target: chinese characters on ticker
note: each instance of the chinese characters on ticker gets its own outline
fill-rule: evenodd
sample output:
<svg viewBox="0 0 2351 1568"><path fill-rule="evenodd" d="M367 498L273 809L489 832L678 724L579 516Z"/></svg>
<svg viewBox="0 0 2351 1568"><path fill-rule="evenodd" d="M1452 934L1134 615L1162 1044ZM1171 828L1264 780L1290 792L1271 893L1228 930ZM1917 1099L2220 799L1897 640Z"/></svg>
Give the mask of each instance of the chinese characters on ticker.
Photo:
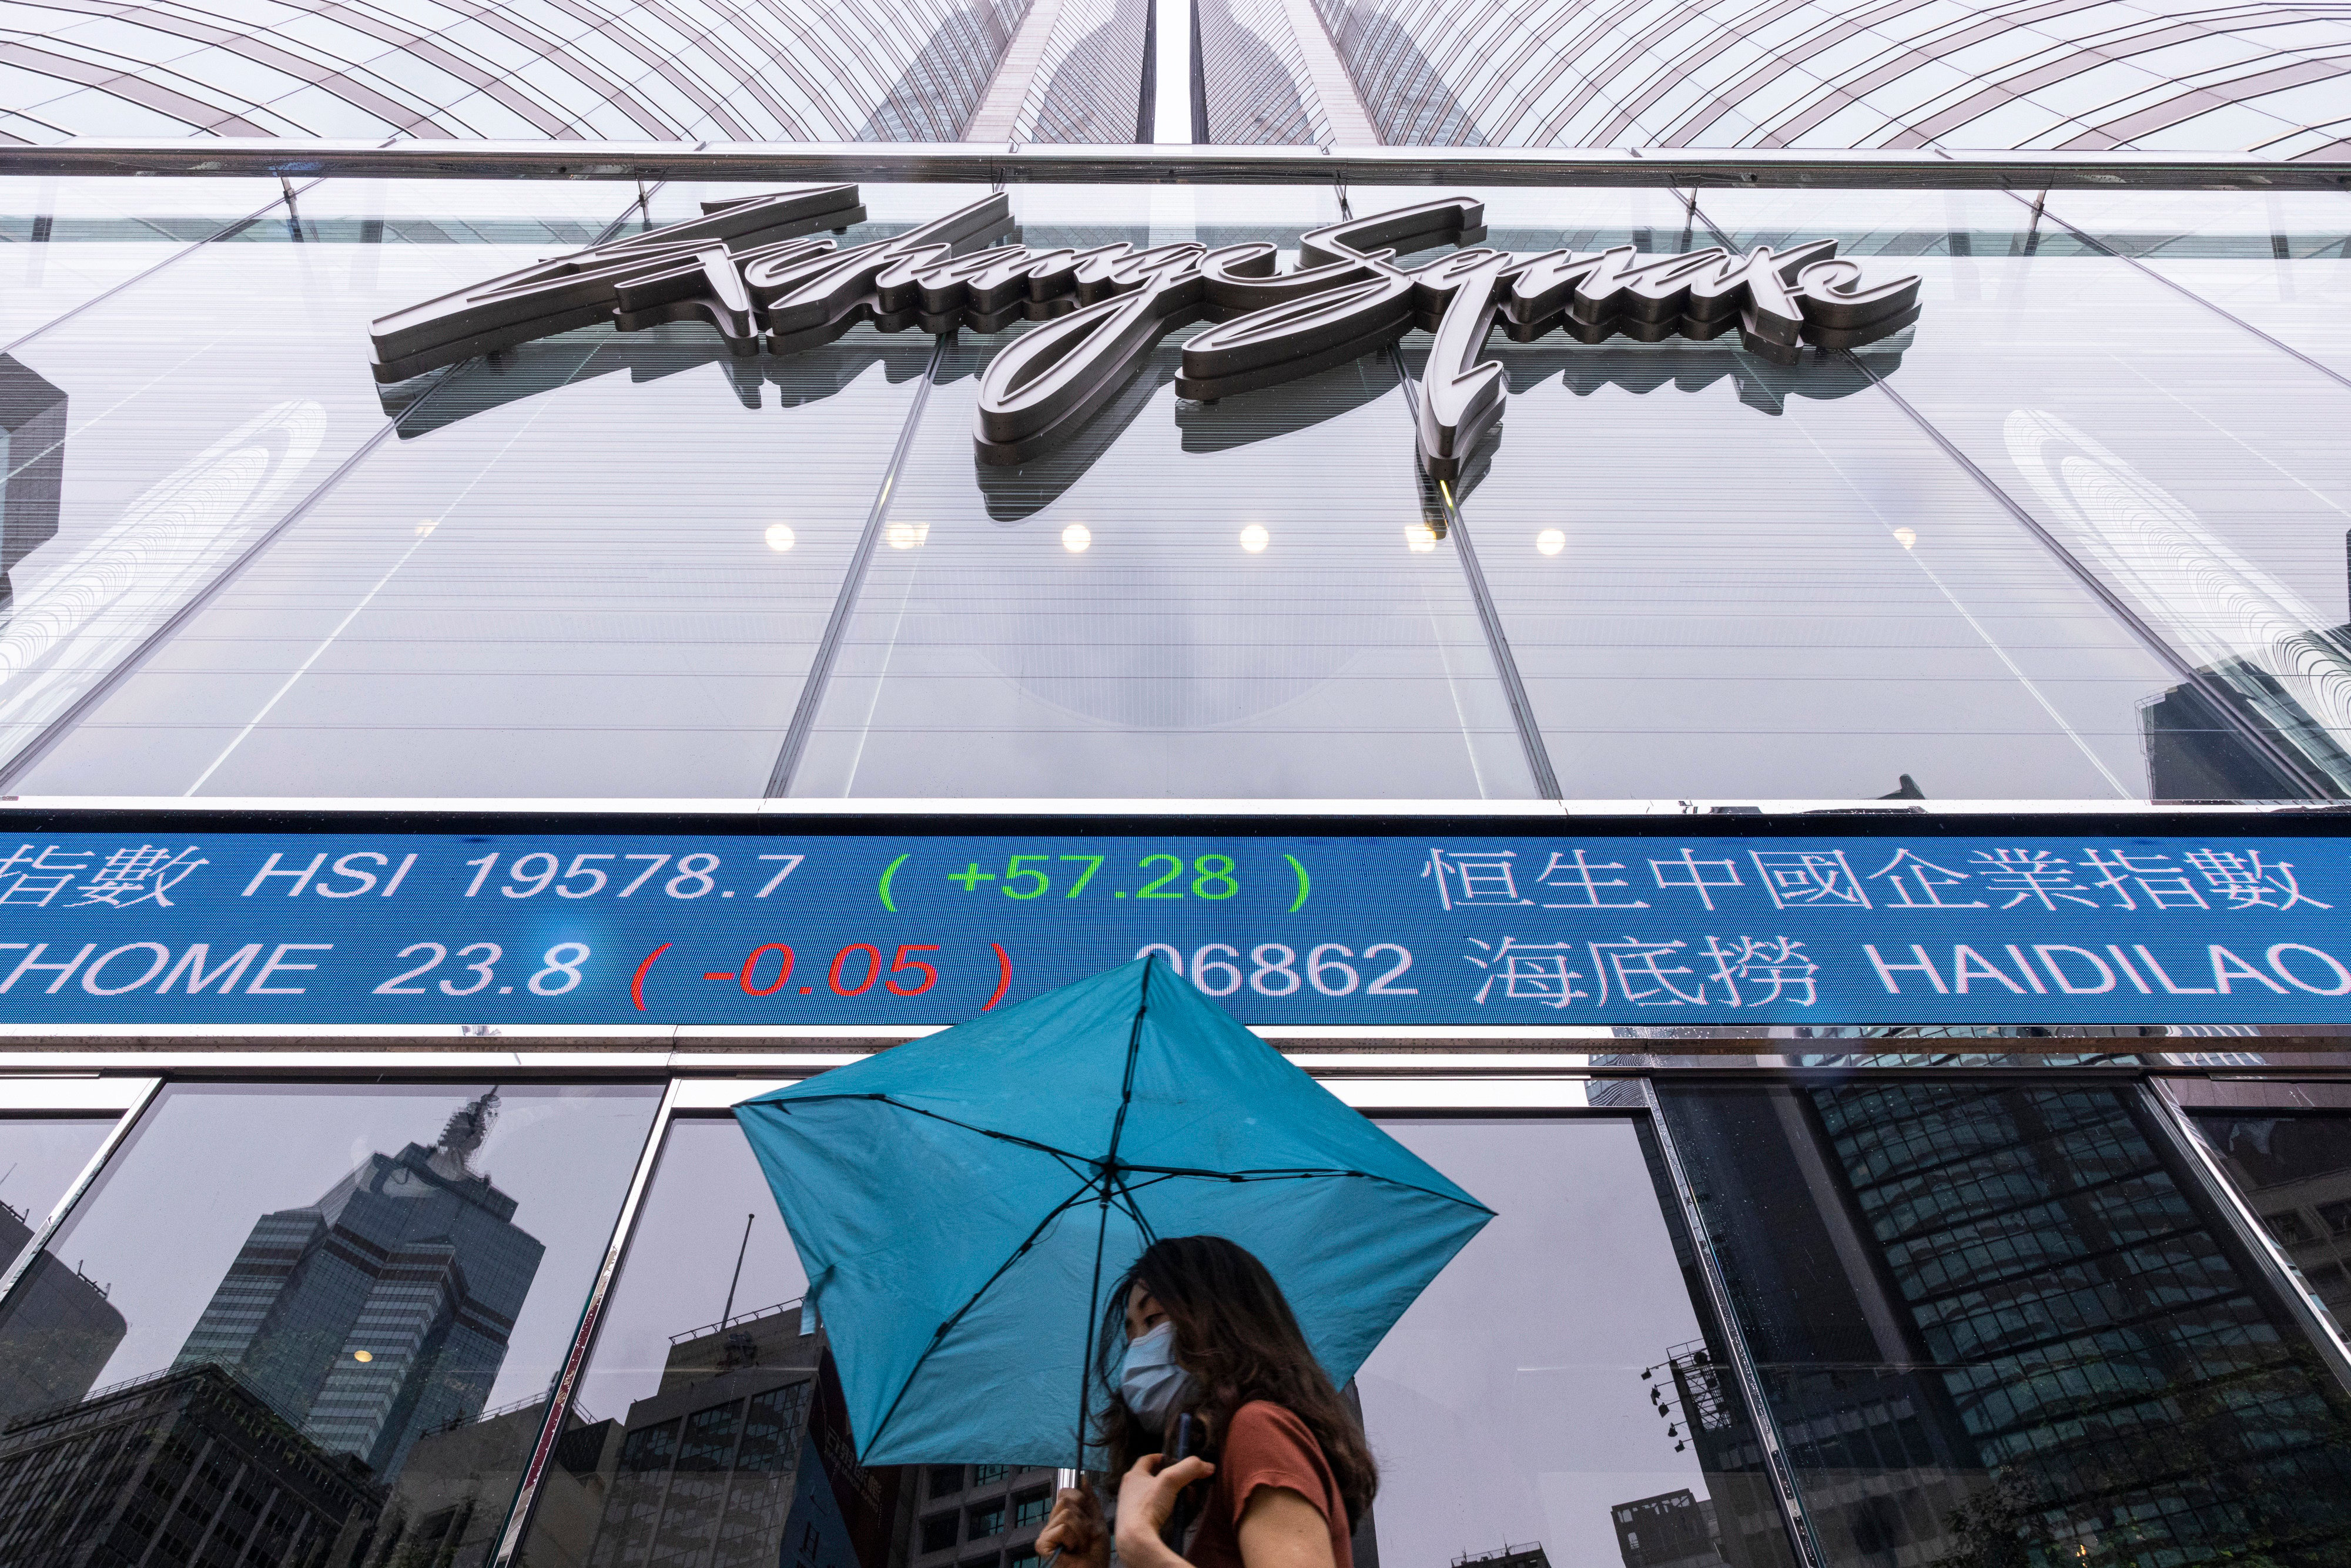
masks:
<svg viewBox="0 0 2351 1568"><path fill-rule="evenodd" d="M1325 1025L2305 1023L2338 1019L2351 988L2351 856L2336 839L2284 836L1821 835L1031 836L482 834L150 831L12 833L0 840L0 1023L932 1026L956 1022L1149 952L1248 1023Z"/></svg>

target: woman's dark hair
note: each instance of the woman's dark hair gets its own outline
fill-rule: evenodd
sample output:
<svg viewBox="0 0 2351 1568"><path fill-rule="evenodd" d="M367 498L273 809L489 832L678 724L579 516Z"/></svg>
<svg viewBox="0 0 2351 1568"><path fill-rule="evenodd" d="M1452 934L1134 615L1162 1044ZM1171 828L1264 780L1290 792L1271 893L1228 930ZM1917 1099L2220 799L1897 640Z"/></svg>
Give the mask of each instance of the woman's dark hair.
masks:
<svg viewBox="0 0 2351 1568"><path fill-rule="evenodd" d="M1284 1407L1306 1425L1321 1447L1338 1486L1352 1530L1374 1500L1378 1473L1358 1419L1340 1396L1309 1346L1278 1283L1256 1256L1224 1237L1200 1236L1157 1239L1144 1251L1115 1288L1106 1307L1096 1371L1113 1392L1127 1343L1123 1313L1134 1285L1142 1284L1173 1323L1175 1360L1193 1376L1194 1391L1183 1408L1208 1416L1211 1433L1220 1441L1238 1407L1258 1399ZM1108 1449L1110 1474L1121 1477L1142 1453L1161 1451L1163 1436L1144 1427L1114 1393L1098 1419L1096 1441Z"/></svg>

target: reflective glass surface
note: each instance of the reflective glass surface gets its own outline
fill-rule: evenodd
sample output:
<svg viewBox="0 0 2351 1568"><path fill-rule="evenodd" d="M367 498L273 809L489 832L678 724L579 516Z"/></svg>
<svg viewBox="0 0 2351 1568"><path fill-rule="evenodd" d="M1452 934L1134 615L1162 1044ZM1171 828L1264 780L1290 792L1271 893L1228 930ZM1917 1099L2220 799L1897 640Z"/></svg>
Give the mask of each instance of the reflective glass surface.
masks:
<svg viewBox="0 0 2351 1568"><path fill-rule="evenodd" d="M619 1568L691 1563L720 1568L771 1568L778 1563L842 1568L995 1568L1028 1560L1056 1476L1051 1469L950 1464L867 1469L857 1464L829 1332L801 1310L806 1280L758 1164L732 1118L681 1118L672 1124L622 1270L611 1291L573 1412L545 1480L517 1564Z"/></svg>
<svg viewBox="0 0 2351 1568"><path fill-rule="evenodd" d="M12 1294L0 1319L0 1360L27 1389L0 1426L0 1547L13 1560L374 1564L386 1534L429 1538L442 1563L476 1563L504 1521L660 1094L657 1087L173 1086L163 1092L50 1245L75 1288Z"/></svg>
<svg viewBox="0 0 2351 1568"><path fill-rule="evenodd" d="M2332 1561L2351 1542L2351 1402L2133 1088L1871 1082L1816 1089L1662 1082L1657 1089L1756 1364L1811 1524L1828 1563L2140 1563L2262 1556L2277 1563Z"/></svg>
<svg viewBox="0 0 2351 1568"><path fill-rule="evenodd" d="M1492 798L1530 794L1529 777L1458 559L1428 523L1412 475L1409 418L1392 363L1368 358L1284 388L1180 406L1172 386L1178 353L1165 345L1082 444L1015 469L974 468L971 444L977 374L1001 338L954 349L908 460L793 793L812 796ZM1353 454L1328 467L1311 452L1335 445Z"/></svg>
<svg viewBox="0 0 2351 1568"><path fill-rule="evenodd" d="M1792 1563L1736 1391L1723 1375L1719 1336L1702 1327L1691 1255L1663 1217L1642 1136L1629 1120L1402 1122L1383 1125L1501 1212L1414 1304L1353 1384L1381 1470L1380 1494L1353 1541L1359 1564L1509 1559L1511 1568L1589 1563L1613 1552L1666 1564L1667 1543L1702 1560L1770 1567ZM839 1568L1010 1567L1032 1557L1054 1472L982 1464L861 1470L834 1449L853 1437L841 1413L831 1334L801 1309L805 1281L758 1166L732 1119L680 1119L673 1126L520 1560L530 1564L771 1563L822 1554Z"/></svg>
<svg viewBox="0 0 2351 1568"><path fill-rule="evenodd" d="M276 182L240 180L135 181L118 178L0 177L0 350L30 333L183 250L282 199Z"/></svg>
<svg viewBox="0 0 2351 1568"><path fill-rule="evenodd" d="M1531 783L1462 569L1412 471L1409 413L1392 359L1374 355L1283 387L1201 404L1176 397L1179 330L1072 443L1017 467L974 463L977 377L1012 336L970 336L950 348L901 476L792 792L810 796L1491 798L1530 794ZM1278 208L1261 193L1128 191L1089 204L1070 190L1043 193L1026 231L1030 246L1294 243L1308 196Z"/></svg>
<svg viewBox="0 0 2351 1568"><path fill-rule="evenodd" d="M0 364L8 478L0 533L0 753L43 752L15 787L43 794L570 797L1130 798L1510 799L1537 793L1536 746L1569 799L2273 800L2351 793L2351 456L2341 442L2337 284L2351 195L2057 192L2043 208L2000 192L1486 190L1488 243L1521 251L1631 245L1649 254L1832 237L1880 276L1924 278L1919 323L1861 353L1770 365L1735 341L1491 343L1508 388L1500 432L1442 489L1415 467L1411 413L1426 340L1214 404L1176 397L1179 329L1068 444L1013 467L980 464L971 444L979 378L1015 334L961 334L915 411L933 339L859 329L821 350L733 361L705 326L579 329L384 395L366 371L371 319L626 227L674 221L767 184L327 180L219 245L170 246L169 237L272 187L251 181L18 181L16 207L51 221L7 258L57 281L0 300L40 330ZM1342 207L1320 188L1013 186L1013 214L1031 246L1269 240L1285 250ZM847 244L883 238L987 193L977 186L870 185ZM57 318L130 273L73 263L113 250L160 271L67 320ZM1348 190L1353 216L1429 199L1427 187ZM296 507L302 515L226 583L222 574Z"/></svg>
<svg viewBox="0 0 2351 1568"><path fill-rule="evenodd" d="M2351 526L2351 455L2334 435L2351 403L2349 389L2121 259L2090 256L1921 257L1912 264L1925 279L1922 318L1891 386L2010 497L2041 521L2059 559L2105 586L2163 651L2180 687L2144 710L2155 794L2179 798L2343 792L2351 777L2351 634L2346 634L2345 534ZM2174 738L2183 720L2210 726L2189 710L2218 706L2291 752L2290 778L2268 762ZM1711 197L1701 204L1741 245L1770 236L1719 216Z"/></svg>
<svg viewBox="0 0 2351 1568"><path fill-rule="evenodd" d="M2248 1112L2199 1113L2197 1123L2232 1180L2296 1270L2306 1288L2323 1302L2339 1325L2351 1320L2351 1115L2316 1112L2274 1114Z"/></svg>
<svg viewBox="0 0 2351 1568"><path fill-rule="evenodd" d="M2351 378L2351 193L2179 192L2064 192L2050 196L2050 210L2170 281L2342 374Z"/></svg>
<svg viewBox="0 0 2351 1568"><path fill-rule="evenodd" d="M1382 1126L1497 1211L1497 1217L1431 1283L1367 1362L1355 1381L1383 1477L1374 1511L1380 1561L1393 1564L1444 1564L1485 1559L1525 1568L1537 1550L1552 1568L1588 1563L1791 1565L1795 1562L1687 1242L1664 1214L1646 1134L1631 1120L1501 1121L1384 1121Z"/></svg>
<svg viewBox="0 0 2351 1568"><path fill-rule="evenodd" d="M0 1270L12 1263L47 1218L115 1124L110 1118L13 1116L0 1119Z"/></svg>
<svg viewBox="0 0 2351 1568"><path fill-rule="evenodd" d="M13 755L325 480L385 423L386 411L367 372L366 325L376 314L494 273L501 263L496 246L204 246L127 290L44 333L13 357L49 390L31 389L63 427L63 444L44 444L57 467L55 508L26 518L41 548L12 568L13 612L0 636L0 748ZM507 251L509 267L536 260L536 253ZM182 790L157 779L136 789Z"/></svg>

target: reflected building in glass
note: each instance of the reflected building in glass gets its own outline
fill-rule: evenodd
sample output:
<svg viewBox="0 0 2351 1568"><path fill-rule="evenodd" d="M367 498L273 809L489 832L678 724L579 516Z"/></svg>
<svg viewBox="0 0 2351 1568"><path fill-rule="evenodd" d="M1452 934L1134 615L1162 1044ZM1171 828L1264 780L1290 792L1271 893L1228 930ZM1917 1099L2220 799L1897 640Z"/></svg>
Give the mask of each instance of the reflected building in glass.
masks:
<svg viewBox="0 0 2351 1568"><path fill-rule="evenodd" d="M1692 1171L1808 1515L1834 1561L1863 1563L1902 1552L1985 1563L2012 1541L2051 1561L2197 1560L2252 1543L2282 1561L2325 1561L2351 1545L2351 1524L2331 1500L2351 1494L2351 1405L2210 1207L2128 1101L2111 1091L1882 1084L1817 1090L1677 1090L1664 1101Z"/></svg>
<svg viewBox="0 0 2351 1568"><path fill-rule="evenodd" d="M216 1365L228 1369L328 1453L351 1455L384 1481L395 1477L421 1435L478 1415L504 1362L508 1336L545 1249L512 1222L517 1204L466 1162L486 1136L499 1101L493 1091L452 1115L435 1145L410 1144L396 1155L373 1155L314 1205L269 1214L259 1220L177 1356L174 1368Z"/></svg>
<svg viewBox="0 0 2351 1568"><path fill-rule="evenodd" d="M898 1469L872 1470L858 1465L825 1335L804 1321L800 1301L791 1301L676 1335L654 1395L632 1403L605 1449L611 1468L589 1568L636 1568L683 1562L719 1568L891 1568L908 1557L914 1496ZM527 1561L544 1563L553 1531L539 1522Z"/></svg>
<svg viewBox="0 0 2351 1568"><path fill-rule="evenodd" d="M45 1250L34 1258L4 1312L8 1354L0 1357L0 1424L47 1406L75 1402L89 1393L127 1333L127 1322L109 1300L104 1287ZM26 1214L0 1202L0 1260L13 1260L34 1236Z"/></svg>

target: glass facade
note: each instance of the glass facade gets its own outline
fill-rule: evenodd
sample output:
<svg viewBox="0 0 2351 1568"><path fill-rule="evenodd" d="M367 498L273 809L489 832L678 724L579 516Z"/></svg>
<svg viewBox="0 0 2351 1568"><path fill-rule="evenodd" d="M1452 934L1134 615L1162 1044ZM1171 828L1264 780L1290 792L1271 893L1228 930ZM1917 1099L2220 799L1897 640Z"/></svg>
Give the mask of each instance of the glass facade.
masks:
<svg viewBox="0 0 2351 1568"><path fill-rule="evenodd" d="M1573 1108L1461 1113L1387 1117L1381 1126L1495 1207L1499 1217L1437 1278L1347 1386L1382 1467L1378 1497L1353 1538L1358 1561L1750 1568L1825 1563L2330 1563L2351 1536L2351 1368L2322 1320L2292 1310L2296 1282L2322 1291L2343 1170L2340 1111L2256 1107L2264 1089L2195 1109L2195 1131L2127 1070L2063 1068L1930 1082L1901 1069L1735 1084L1667 1069L1588 1079ZM731 1117L701 1110L759 1087L706 1081L657 1124L653 1085L590 1087L531 1071L501 1085L213 1083L165 1087L0 1307L10 1406L0 1416L0 1542L16 1561L493 1564L831 1564L841 1568L1023 1568L1061 1474L994 1463L859 1466L837 1356L759 1167ZM110 1124L89 1118L0 1120L0 1156L48 1191ZM2238 1201L2258 1209L2285 1258L2227 1219ZM2171 1092L2207 1101L2217 1087L2174 1065Z"/></svg>
<svg viewBox="0 0 2351 1568"><path fill-rule="evenodd" d="M1074 439L1010 467L980 461L972 443L981 381L1019 332L855 329L818 349L737 359L705 324L577 329L381 390L365 377L371 320L576 246L641 233L766 186L323 179L274 203L242 182L19 180L12 193L37 287L5 369L8 618L0 633L0 780L21 796L182 798L1855 800L2329 800L2351 790L2346 466L2335 432L2351 370L2329 300L2351 243L2351 201L2329 194L1469 189L1497 247L1675 251L1833 240L1870 267L1919 277L1919 321L1878 342L1777 365L1732 340L1490 342L1506 392L1500 430L1440 486L1411 456L1428 334L1280 386L1201 402L1174 385L1194 326L1174 330ZM1297 246L1309 229L1426 199L1414 188L1033 185L1012 190L1011 217L1029 247ZM866 185L846 246L884 239L987 195L968 185Z"/></svg>

